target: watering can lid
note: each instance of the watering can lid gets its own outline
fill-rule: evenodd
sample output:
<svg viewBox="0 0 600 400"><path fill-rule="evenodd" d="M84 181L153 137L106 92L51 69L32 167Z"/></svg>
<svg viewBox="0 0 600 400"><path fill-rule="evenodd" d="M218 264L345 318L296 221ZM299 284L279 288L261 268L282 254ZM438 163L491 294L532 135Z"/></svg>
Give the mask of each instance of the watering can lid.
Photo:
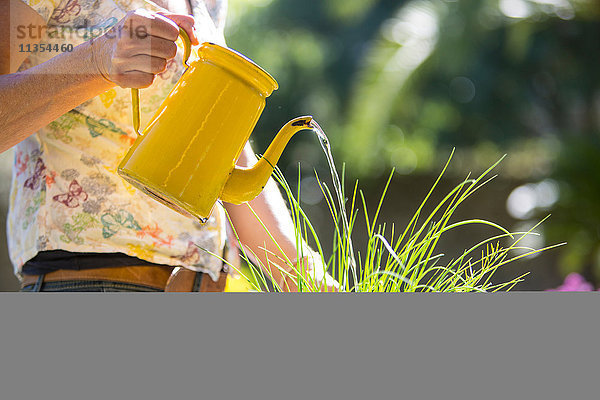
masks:
<svg viewBox="0 0 600 400"><path fill-rule="evenodd" d="M204 42L198 50L199 59L204 59L230 70L246 80L251 84L256 87L267 97L279 87L276 80L266 71L244 55L232 49L208 42Z"/></svg>

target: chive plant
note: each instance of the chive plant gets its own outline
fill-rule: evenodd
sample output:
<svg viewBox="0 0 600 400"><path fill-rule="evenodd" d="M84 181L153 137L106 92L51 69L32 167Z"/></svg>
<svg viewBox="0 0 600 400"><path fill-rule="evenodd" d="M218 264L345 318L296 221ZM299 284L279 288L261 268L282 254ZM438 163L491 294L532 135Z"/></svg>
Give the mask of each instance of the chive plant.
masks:
<svg viewBox="0 0 600 400"><path fill-rule="evenodd" d="M279 169L275 169L273 176L283 190L289 205L293 221L298 251L295 260L306 260L304 243L311 243L315 250L313 263L316 267L310 270L304 261L296 263L292 259L278 257L264 249L269 266L262 264L256 254L240 245L242 259L248 267L241 269L231 265L233 269L249 282L250 290L260 292L275 292L288 291L293 284L300 292L326 292L324 277L328 272L338 283L335 292L486 292L507 291L523 280L527 273L505 282L493 282L493 276L498 269L513 261L562 245L558 244L539 249L530 248L521 244L526 235L537 235L534 230L543 220L527 232L510 232L496 223L481 219L471 219L453 222L452 216L462 203L494 178L490 173L503 159L498 161L476 178L469 175L426 214L425 209L449 165L452 158L452 153L431 188L404 229L397 229L395 224L380 223L378 219L385 196L391 182L394 171L390 174L376 209L372 216L368 212L364 195L356 182L351 196L347 226L341 223L341 207L334 196L345 199L342 169L342 185L339 193L332 193L326 184L316 176L326 201L333 223L333 248L331 254L326 255L313 225L300 205L300 177L297 194L293 192ZM499 233L480 241L462 252L458 257L445 261L444 256L438 249L439 240L444 236L454 234L455 230L470 225L484 225L494 228ZM367 239L365 248L353 254L352 233L358 215L365 219ZM251 209L261 228L265 230L276 247L280 250L277 242L255 212ZM271 268L276 268L288 278L278 283L273 277ZM359 202L363 208L361 214L358 207ZM234 228L234 233L239 243L239 238ZM509 241L507 247L500 244Z"/></svg>

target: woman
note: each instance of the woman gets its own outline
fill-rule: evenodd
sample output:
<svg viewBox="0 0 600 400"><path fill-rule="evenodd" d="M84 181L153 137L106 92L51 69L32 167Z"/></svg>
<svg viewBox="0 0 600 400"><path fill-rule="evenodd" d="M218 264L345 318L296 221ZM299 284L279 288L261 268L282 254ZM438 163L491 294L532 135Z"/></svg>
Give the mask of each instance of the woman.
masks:
<svg viewBox="0 0 600 400"><path fill-rule="evenodd" d="M175 44L180 26L187 32L194 45L207 41L224 44L223 32L225 5L221 0L10 0L0 12L11 15L2 25L10 27L10 41L1 43L0 86L0 152L16 145L8 225L9 251L17 276L21 278L24 291L163 291L168 282L177 284L174 272L183 276L197 270L193 280L196 290L222 290L224 279L222 261L199 248L222 255L226 247L226 216L222 207L218 205L204 227L172 211L132 188L116 174L116 167L136 137L131 124L130 88L142 88L142 123L147 122L182 73L181 52ZM264 192L250 204L273 235L284 254L274 245L247 206L224 205L243 244L259 256L278 282L288 290L295 290L295 285L271 263L274 258L296 260L297 250L290 217L278 189L271 181ZM253 163L253 152L248 143L238 163L243 166ZM267 262L265 249L276 255ZM305 244L305 254L312 254Z"/></svg>

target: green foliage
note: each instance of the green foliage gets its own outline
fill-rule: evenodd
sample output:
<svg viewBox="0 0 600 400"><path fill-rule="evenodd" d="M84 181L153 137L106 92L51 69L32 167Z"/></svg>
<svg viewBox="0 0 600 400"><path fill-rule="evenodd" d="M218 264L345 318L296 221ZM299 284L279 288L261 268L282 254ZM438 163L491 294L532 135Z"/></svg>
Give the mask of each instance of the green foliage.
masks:
<svg viewBox="0 0 600 400"><path fill-rule="evenodd" d="M313 114L327 130L335 152L348 166L348 177L374 179L393 167L399 174L432 173L449 149L456 147L456 165L467 165L472 169L482 169L502 154L511 154L505 163L505 177L527 182L553 178L562 191L547 227L548 240L569 242L560 255L560 270L585 272L586 278L600 283L600 205L596 191L600 170L597 160L600 136L600 3L593 0L542 1L536 0L351 0L294 1L290 0L231 0L232 16L227 35L229 44L257 61L277 78L281 87L269 100L254 137L256 150L261 153L280 126L295 115ZM297 147L285 152L280 164L285 174L294 180L296 163L322 171L325 166L316 146L306 145L306 138L298 137L291 143ZM448 172L457 174L459 167Z"/></svg>
<svg viewBox="0 0 600 400"><path fill-rule="evenodd" d="M495 223L480 219L473 219L454 222L452 217L458 206L494 178L488 176L499 161L476 178L468 177L447 194L439 204L433 205L431 213L425 212L428 201L449 165L450 159L411 219L403 230L397 231L394 225L388 226L377 219L387 190L392 179L391 174L372 219L369 215L362 191L358 192L358 181L350 201L351 209L348 227L340 223L343 210L325 184L320 182L334 223L334 242L331 255L326 255L312 224L300 205L300 198L294 194L280 171L276 170L274 176L281 185L290 205L293 218L298 252L296 259L301 260L305 255L299 243L310 242L318 251L316 266L322 266L308 273L304 264L297 266L289 259L278 259L280 272L290 278L300 292L324 292L324 277L328 271L339 284L339 292L492 292L512 289L526 274L506 282L494 283L492 279L497 269L517 260L557 246L550 246L544 249L534 249L522 245L521 241L528 235L533 235L533 228L527 232L511 233ZM455 235L461 230L473 225L485 225L500 231L497 235L485 239L465 250L456 258L443 263L444 254L438 252L437 245L442 236ZM269 273L270 268L262 264L254 254L241 247L250 272L248 275L236 268L237 272L243 275L254 291L287 291L287 287L278 285ZM358 213L357 204L359 192L361 197L368 238L368 243L363 252L353 253L352 232ZM277 247L278 243L255 213L257 220ZM500 244L510 238L510 243L506 248ZM342 199L345 193L337 193Z"/></svg>
<svg viewBox="0 0 600 400"><path fill-rule="evenodd" d="M245 2L232 0L233 17L227 37L231 46L245 53L269 70L280 81L280 89L272 98L259 126L257 140L261 149L283 122L296 115L312 114L327 127L333 143L350 167L348 174L357 177L372 177L391 167L397 167L399 172L430 171L440 162L440 150L455 147L476 151L482 143L495 147L500 154L519 147L524 140L537 140L542 148L548 147L541 142L581 132L597 131L595 100L598 95L599 77L595 70L600 60L598 10L597 2L588 1L542 2L522 0L529 12L521 18L510 18L504 1L488 0L345 1L333 0L301 2L289 0L273 0L263 7L252 6Z"/></svg>

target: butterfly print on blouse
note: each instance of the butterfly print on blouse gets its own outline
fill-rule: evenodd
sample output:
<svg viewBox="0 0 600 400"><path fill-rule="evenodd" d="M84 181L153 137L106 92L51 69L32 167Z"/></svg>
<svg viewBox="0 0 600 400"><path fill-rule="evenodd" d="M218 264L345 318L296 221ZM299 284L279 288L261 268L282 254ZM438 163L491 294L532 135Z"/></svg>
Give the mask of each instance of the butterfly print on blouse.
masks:
<svg viewBox="0 0 600 400"><path fill-rule="evenodd" d="M45 198L45 191L39 191L37 195L31 201L29 207L26 208L24 213L22 225L21 225L23 230L27 229L29 225L34 219L36 215L42 204L44 204Z"/></svg>
<svg viewBox="0 0 600 400"><path fill-rule="evenodd" d="M101 220L103 227L102 233L104 238L109 238L118 233L121 227L138 231L142 230L137 221L134 218L132 214L125 210L122 209L115 213L113 212L107 212L101 216Z"/></svg>
<svg viewBox="0 0 600 400"><path fill-rule="evenodd" d="M57 195L53 196L53 200L63 204L70 208L75 208L88 199L88 195L76 180L74 178L70 184L67 192Z"/></svg>
<svg viewBox="0 0 600 400"><path fill-rule="evenodd" d="M17 151L15 157L15 163L16 175L18 176L25 172L29 159L29 155L24 153L20 151Z"/></svg>
<svg viewBox="0 0 600 400"><path fill-rule="evenodd" d="M48 245L49 241L48 237L44 235L38 237L36 245L36 249L39 251L42 251L46 249Z"/></svg>
<svg viewBox="0 0 600 400"><path fill-rule="evenodd" d="M50 172L46 174L45 178L46 184L47 187L51 187L55 182L55 178L57 174L56 171L50 171Z"/></svg>
<svg viewBox="0 0 600 400"><path fill-rule="evenodd" d="M70 243L72 242L76 244L81 245L84 243L84 239L79 235L84 231L92 227L97 223L97 219L91 215L84 212L72 216L73 223L64 223L63 228L64 235L60 235L60 240L66 243Z"/></svg>
<svg viewBox="0 0 600 400"><path fill-rule="evenodd" d="M116 92L115 88L110 90L103 93L98 96L105 108L109 108L112 104L114 100L116 97Z"/></svg>
<svg viewBox="0 0 600 400"><path fill-rule="evenodd" d="M35 168L32 176L29 177L24 183L24 188L29 188L33 190L37 190L40 186L41 182L45 179L45 172L46 168L44 162L39 157L36 162Z"/></svg>
<svg viewBox="0 0 600 400"><path fill-rule="evenodd" d="M197 264L200 260L200 256L199 249L194 243L190 241L187 248L186 253L180 256L175 256L171 257L181 261L185 265L192 265Z"/></svg>
<svg viewBox="0 0 600 400"><path fill-rule="evenodd" d="M69 134L74 128L77 125L81 123L82 114L75 110L71 110L71 111L63 115L57 119L51 122L48 126L49 132L46 134L48 138L61 141L66 144L73 142L73 138Z"/></svg>
<svg viewBox="0 0 600 400"><path fill-rule="evenodd" d="M117 133L121 135L126 135L126 133L115 125L115 123L107 119L99 119L97 120L88 116L86 118L86 124L88 128L90 135L94 138L103 135L106 131Z"/></svg>
<svg viewBox="0 0 600 400"><path fill-rule="evenodd" d="M165 238L160 237L163 231L155 222L155 226L148 225L144 227L140 231L135 234L139 237L151 236L154 246L164 246L171 247L174 237L169 235Z"/></svg>
<svg viewBox="0 0 600 400"><path fill-rule="evenodd" d="M136 139L137 138L126 135L121 135L119 138L124 144L128 146L132 146L135 143ZM110 171L113 172L114 174L114 171Z"/></svg>
<svg viewBox="0 0 600 400"><path fill-rule="evenodd" d="M81 10L81 6L77 0L70 0L61 8L57 8L54 13L52 17L56 22L64 24L71 21L75 17L80 14Z"/></svg>

